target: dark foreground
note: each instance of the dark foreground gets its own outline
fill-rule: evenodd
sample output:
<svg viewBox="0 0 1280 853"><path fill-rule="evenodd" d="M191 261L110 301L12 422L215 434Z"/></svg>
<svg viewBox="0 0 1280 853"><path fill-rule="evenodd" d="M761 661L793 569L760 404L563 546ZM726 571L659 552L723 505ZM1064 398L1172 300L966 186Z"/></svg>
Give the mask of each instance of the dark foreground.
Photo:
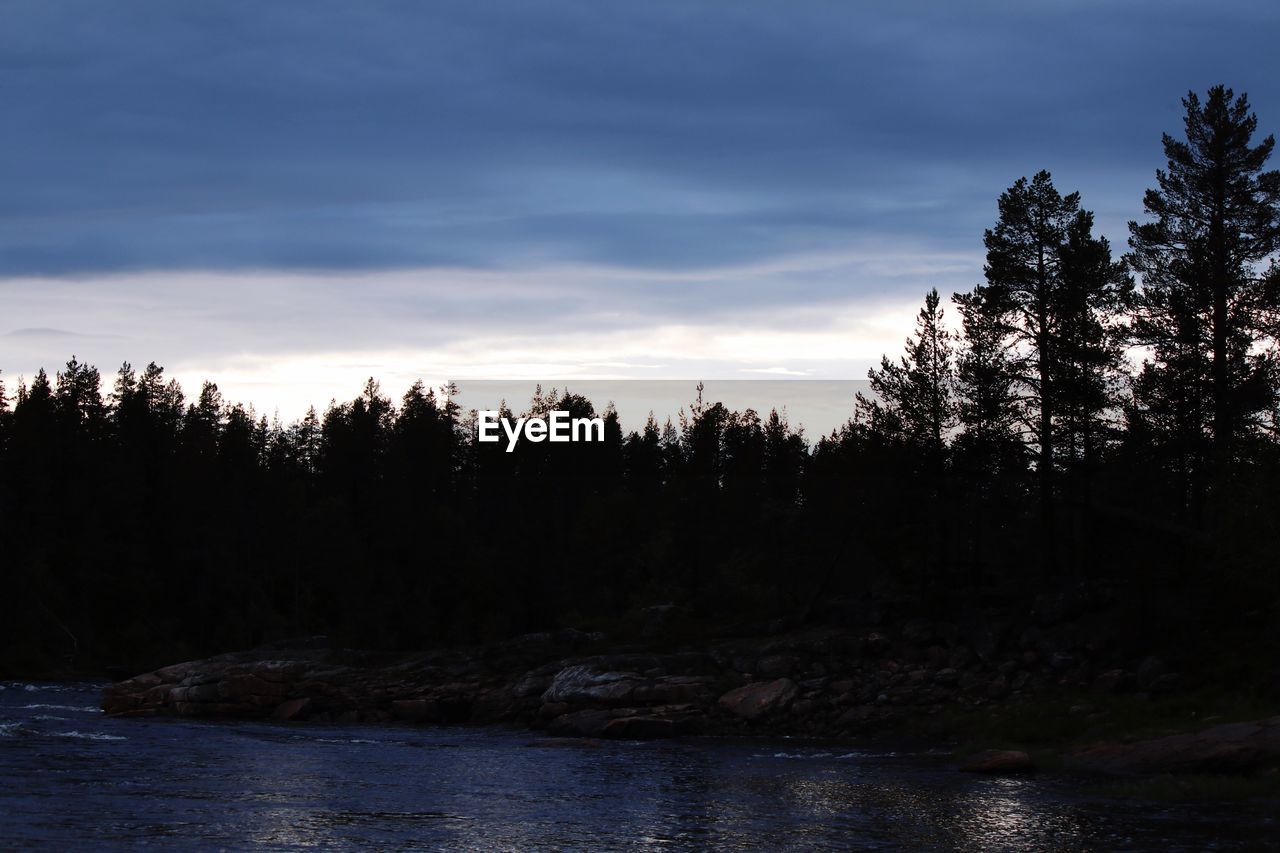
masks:
<svg viewBox="0 0 1280 853"><path fill-rule="evenodd" d="M1070 776L1050 772L1012 778L959 774L948 755L800 739L688 738L655 742L553 739L505 728L412 727L397 725L194 721L168 718L112 719L98 711L101 684L8 684L0 692L0 834L6 846L233 847L256 844L274 848L363 846L482 849L677 847L766 848L881 847L991 849L1254 849L1275 839L1280 827L1265 806L1254 803L1177 805L1098 795Z"/></svg>

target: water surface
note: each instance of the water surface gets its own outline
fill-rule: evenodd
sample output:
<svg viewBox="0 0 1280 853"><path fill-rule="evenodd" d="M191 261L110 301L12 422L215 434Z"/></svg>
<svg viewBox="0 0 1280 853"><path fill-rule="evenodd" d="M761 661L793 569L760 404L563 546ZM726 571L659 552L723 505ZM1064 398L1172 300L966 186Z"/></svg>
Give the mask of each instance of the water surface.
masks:
<svg viewBox="0 0 1280 853"><path fill-rule="evenodd" d="M97 708L100 685L5 683L0 691L0 838L4 847L232 848L257 845L280 849L349 847L457 849L618 848L841 849L853 848L1180 850L1256 848L1280 838L1280 824L1256 805L1185 805L1110 799L1081 793L1075 781L1049 774L1023 778L987 778L960 774L941 756L830 743L702 739L662 742L585 742L545 740L525 731L493 729L106 719Z"/></svg>

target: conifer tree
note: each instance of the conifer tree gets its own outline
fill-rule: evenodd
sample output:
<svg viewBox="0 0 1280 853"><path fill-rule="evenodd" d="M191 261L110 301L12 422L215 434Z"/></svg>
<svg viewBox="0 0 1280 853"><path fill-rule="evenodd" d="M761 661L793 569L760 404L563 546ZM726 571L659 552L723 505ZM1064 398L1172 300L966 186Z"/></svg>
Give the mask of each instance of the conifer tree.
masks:
<svg viewBox="0 0 1280 853"><path fill-rule="evenodd" d="M891 432L900 432L909 443L926 450L932 457L940 457L947 433L955 424L955 406L953 396L952 334L943 326L943 313L938 292L935 287L929 291L917 316L915 335L907 339L904 353L896 364L883 355L880 368L869 370L868 376L876 401L859 395L859 404L871 413L872 420Z"/></svg>
<svg viewBox="0 0 1280 853"><path fill-rule="evenodd" d="M1183 99L1185 140L1162 136L1167 168L1156 172L1157 187L1148 190L1143 202L1150 221L1130 223L1130 262L1142 280L1131 304L1134 340L1152 352L1136 384L1133 415L1172 450L1173 465L1186 486L1190 504L1199 505L1210 463L1221 471L1238 453L1240 440L1254 432L1262 415L1273 409L1276 367L1274 336L1280 292L1257 266L1280 248L1280 171L1263 171L1275 145L1272 135L1253 145L1257 122L1246 97L1220 85L1210 89L1204 102L1192 91Z"/></svg>

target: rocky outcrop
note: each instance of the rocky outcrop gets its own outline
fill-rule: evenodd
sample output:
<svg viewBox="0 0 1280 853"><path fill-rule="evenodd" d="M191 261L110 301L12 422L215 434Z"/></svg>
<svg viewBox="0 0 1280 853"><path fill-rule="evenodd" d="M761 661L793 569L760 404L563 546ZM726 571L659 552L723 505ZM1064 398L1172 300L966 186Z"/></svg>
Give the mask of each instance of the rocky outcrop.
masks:
<svg viewBox="0 0 1280 853"><path fill-rule="evenodd" d="M387 656L331 648L315 639L173 665L113 685L103 693L103 711L116 716L166 715L417 724L506 723L544 729L555 735L600 738L653 738L695 733L771 733L822 736L860 735L949 710L980 712L992 703L1008 703L1059 689L1154 693L1177 688L1179 676L1158 660L1123 660L1104 654L1105 643L1068 625L1040 620L1021 629L995 619L907 620L885 625L876 614L876 624L859 628L833 626L762 637L727 639L660 653L606 645L603 636L575 631L529 635L493 646L445 650L410 656Z"/></svg>
<svg viewBox="0 0 1280 853"><path fill-rule="evenodd" d="M1113 775L1141 775L1167 773L1238 774L1249 775L1262 772L1280 770L1280 716L1269 719L1219 725L1201 731L1133 742L1098 745L1076 753L1068 762L1072 768Z"/></svg>

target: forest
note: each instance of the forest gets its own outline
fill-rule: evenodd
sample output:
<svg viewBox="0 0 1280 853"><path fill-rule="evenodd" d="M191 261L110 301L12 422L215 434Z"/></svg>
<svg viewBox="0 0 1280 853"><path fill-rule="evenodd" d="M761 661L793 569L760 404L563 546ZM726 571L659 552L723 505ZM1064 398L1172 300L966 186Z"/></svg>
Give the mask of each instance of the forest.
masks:
<svg viewBox="0 0 1280 853"><path fill-rule="evenodd" d="M675 422L650 420L626 432L609 402L541 388L520 414L537 418L555 409L606 420L603 443L477 443L475 418L452 401L452 389L415 384L396 400L372 378L358 397L284 425L228 400L208 381L191 397L156 364L122 366L109 378L74 356L59 370L0 385L1 671L26 674L150 667L290 637L324 635L350 647L391 651L483 642L567 626L627 633L647 607L674 605L692 632L758 631L830 617L834 603L872 593L924 614L1022 603L1045 589L1075 589L1128 611L1151 632L1258 641L1254 626L1280 623L1280 497L1280 172L1266 169L1275 138L1261 138L1247 97L1221 86L1184 97L1184 128L1163 138L1163 159L1121 252L1099 234L1080 194L1058 189L1048 170L1017 180L999 195L996 220L981 237L987 254L981 282L949 298L929 290L901 353L888 354L869 374L872 393L850 400L850 420L830 435L808 436L775 412L730 411L690 383L690 404Z"/></svg>

